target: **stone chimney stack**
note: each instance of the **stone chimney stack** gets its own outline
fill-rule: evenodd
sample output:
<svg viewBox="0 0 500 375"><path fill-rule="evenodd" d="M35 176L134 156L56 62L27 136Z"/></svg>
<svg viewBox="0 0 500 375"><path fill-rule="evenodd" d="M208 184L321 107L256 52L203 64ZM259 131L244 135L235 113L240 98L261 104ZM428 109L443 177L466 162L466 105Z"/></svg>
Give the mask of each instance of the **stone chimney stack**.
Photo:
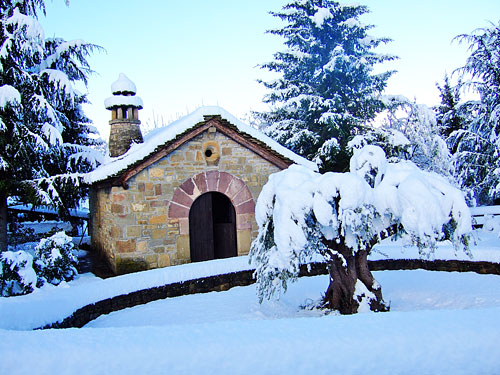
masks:
<svg viewBox="0 0 500 375"><path fill-rule="evenodd" d="M118 79L111 86L113 96L106 99L104 103L106 108L112 112L112 118L109 122L110 126L109 151L111 157L116 157L122 155L128 151L132 143L143 143L143 139L140 127L140 122L138 116L138 110L143 109L143 103L141 98L136 95L136 87L134 83L121 73Z"/></svg>

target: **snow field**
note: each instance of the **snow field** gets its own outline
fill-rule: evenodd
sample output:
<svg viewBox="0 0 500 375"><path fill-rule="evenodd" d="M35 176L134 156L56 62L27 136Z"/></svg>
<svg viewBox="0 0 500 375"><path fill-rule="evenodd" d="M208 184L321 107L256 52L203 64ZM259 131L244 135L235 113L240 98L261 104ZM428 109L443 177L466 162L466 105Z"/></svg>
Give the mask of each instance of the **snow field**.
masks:
<svg viewBox="0 0 500 375"><path fill-rule="evenodd" d="M347 316L318 316L317 312L300 310L296 307L307 298L318 298L328 283L328 276L300 278L279 301L267 301L260 307L255 296L255 285L235 288L228 291L186 296L159 301L114 313L90 323L88 327L108 327L41 331L0 331L0 373L17 374L48 374L59 373L100 374L165 374L309 374L368 374L496 374L500 366L500 321L500 277L493 275L418 271L383 271L374 273L383 288L385 298L392 301L392 311L388 313L370 313Z"/></svg>
<svg viewBox="0 0 500 375"><path fill-rule="evenodd" d="M125 275L102 280L90 274L79 275L77 279L69 283L63 282L57 287L50 285L46 285L30 294L11 298L0 298L0 329L30 330L63 320L79 308L101 300L136 291L172 283L214 275L252 269L248 262L248 257L237 257L200 263L193 263L180 266L170 267ZM496 233L489 233L481 231L477 235L477 246L472 247L473 261L481 261L500 262L500 243ZM420 256L416 247L407 247L403 248L401 242L394 242L387 240L375 247L369 259L373 260L382 259L418 259ZM436 252L430 259L449 259L472 260L462 252L455 252L451 243L445 242L440 244ZM302 304L306 298L320 298L316 296L305 296L295 302L295 306ZM249 299L256 303L258 298L254 295L249 295ZM315 289L319 293L326 289L326 285ZM383 292L386 287L382 282Z"/></svg>
<svg viewBox="0 0 500 375"><path fill-rule="evenodd" d="M0 299L0 374L152 374L433 374L499 374L500 363L500 276L469 273L415 271L378 271L373 274L382 287L385 300L391 303L391 313L363 313L350 316L324 315L317 311L302 310L299 306L321 297L328 284L328 276L305 277L289 285L288 291L278 300L265 301L259 306L254 285L234 288L228 291L184 296L154 302L102 316L81 329L30 331L31 329L70 315L76 308L112 296L167 283L251 268L246 257L240 257L148 271L102 280L90 274L79 275L78 279L57 287L49 285L25 296ZM472 248L473 260L500 262L500 247L496 233L478 232L477 245ZM417 248L405 248L401 254L401 243L385 241L370 258L418 258ZM457 259L465 256L461 253L455 254L451 244L442 243L436 251L434 259Z"/></svg>
<svg viewBox="0 0 500 375"><path fill-rule="evenodd" d="M299 307L306 302L319 299L328 286L329 275L300 278L297 283L290 284L287 292L278 300L266 300L260 305L256 297L255 285L234 288L224 293L216 292L178 297L161 300L104 315L85 325L92 328L187 325L234 320L261 320L306 317L316 317L324 315L319 311L304 310ZM474 273L442 272L416 270L414 271L375 271L374 276L381 285L385 300L391 303L391 312L452 309L473 309L495 307L500 308L500 275L479 275Z"/></svg>

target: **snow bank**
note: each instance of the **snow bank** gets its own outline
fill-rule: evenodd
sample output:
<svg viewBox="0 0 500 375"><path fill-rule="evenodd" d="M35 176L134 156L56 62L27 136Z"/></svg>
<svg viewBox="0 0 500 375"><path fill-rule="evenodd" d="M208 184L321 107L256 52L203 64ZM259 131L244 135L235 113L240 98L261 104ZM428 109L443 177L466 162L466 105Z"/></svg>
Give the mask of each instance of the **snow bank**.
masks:
<svg viewBox="0 0 500 375"><path fill-rule="evenodd" d="M104 371L110 374L165 373L166 368L170 374L443 374L496 374L500 364L500 326L498 319L500 312L499 277L492 275L460 274L419 271L390 271L375 273L385 287L384 292L393 302L394 310L389 313L372 313L343 316L330 315L321 317L297 308L297 301L307 296L319 296L329 277L305 278L293 286L283 301L260 305L256 303L254 286L233 289L227 292L188 296L159 301L107 316L108 328L89 328L25 332L0 330L0 372L11 375L33 373L42 375L74 372L77 368L79 374L95 374Z"/></svg>
<svg viewBox="0 0 500 375"><path fill-rule="evenodd" d="M164 268L124 275L103 280L87 275L80 275L76 281L71 283L62 282L56 290L54 286L47 285L28 295L8 298L0 298L0 328L7 329L24 330L37 328L64 319L83 306L116 296L140 290L219 274L223 274L252 269L249 264L247 256L231 258Z"/></svg>
<svg viewBox="0 0 500 375"><path fill-rule="evenodd" d="M64 319L83 306L111 297L157 286L215 275L253 269L248 262L248 256L238 257L176 266L119 276L113 278L102 280L90 274L79 275L77 279L69 283L64 282L58 287L47 285L31 294L23 296L6 298L0 298L0 329L29 330ZM417 247L403 247L402 242L393 242L387 240L376 246L369 258L370 260L387 259L421 259ZM487 261L500 263L500 241L496 235L481 232L477 240L477 246L472 247L473 261ZM455 252L451 244L446 242L441 244L432 259L447 259L472 260L460 252ZM289 291L283 298L289 298ZM257 297L254 302L257 304Z"/></svg>
<svg viewBox="0 0 500 375"><path fill-rule="evenodd" d="M169 373L174 374L336 374L495 374L500 366L500 350L497 345L500 329L498 322L498 309L402 313L359 314L355 316L252 321L240 321L166 327L149 327L110 329L51 330L36 332L24 332L0 331L0 350L3 354L0 369L7 374L46 374L67 373L77 369L78 374L108 373L125 375L142 373L153 374Z"/></svg>

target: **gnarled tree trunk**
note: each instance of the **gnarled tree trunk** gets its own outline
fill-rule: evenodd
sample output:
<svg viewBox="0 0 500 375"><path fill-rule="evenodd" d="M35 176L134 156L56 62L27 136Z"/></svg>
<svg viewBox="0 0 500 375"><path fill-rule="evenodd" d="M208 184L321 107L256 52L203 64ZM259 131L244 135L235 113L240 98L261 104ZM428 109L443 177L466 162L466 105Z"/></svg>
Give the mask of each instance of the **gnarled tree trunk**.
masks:
<svg viewBox="0 0 500 375"><path fill-rule="evenodd" d="M354 254L350 248L346 246L344 242L337 244L336 241L331 241L323 240L324 244L330 249L332 249L332 259L329 266L330 278L330 283L323 300L323 306L329 309L338 311L342 314L352 314L357 313L361 303L367 303L371 311L388 311L389 307L383 300L381 288L369 269L367 260L368 250L361 250Z"/></svg>

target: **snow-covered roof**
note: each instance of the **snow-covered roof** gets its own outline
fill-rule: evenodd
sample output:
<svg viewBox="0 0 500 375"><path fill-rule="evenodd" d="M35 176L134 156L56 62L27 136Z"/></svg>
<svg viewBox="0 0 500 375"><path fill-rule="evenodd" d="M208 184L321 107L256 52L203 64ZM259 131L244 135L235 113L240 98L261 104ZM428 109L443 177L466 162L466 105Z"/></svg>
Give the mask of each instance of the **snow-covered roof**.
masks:
<svg viewBox="0 0 500 375"><path fill-rule="evenodd" d="M84 181L89 184L106 180L110 178L117 177L128 170L128 169L144 160L157 151L163 146L174 140L180 135L194 128L198 125L206 121L205 116L217 116L233 125L243 135L248 136L261 143L267 148L284 158L313 170L317 170L316 164L292 152L258 130L246 124L222 108L215 106L205 106L200 108L180 119L164 127L156 129L147 134L144 138L144 143L132 145L129 151L122 155L114 158L109 158L100 166L95 170L85 175Z"/></svg>
<svg viewBox="0 0 500 375"><path fill-rule="evenodd" d="M112 83L111 88L113 94L125 94L127 93L136 94L137 90L135 85L125 74L121 73L120 72L119 77L116 81Z"/></svg>

